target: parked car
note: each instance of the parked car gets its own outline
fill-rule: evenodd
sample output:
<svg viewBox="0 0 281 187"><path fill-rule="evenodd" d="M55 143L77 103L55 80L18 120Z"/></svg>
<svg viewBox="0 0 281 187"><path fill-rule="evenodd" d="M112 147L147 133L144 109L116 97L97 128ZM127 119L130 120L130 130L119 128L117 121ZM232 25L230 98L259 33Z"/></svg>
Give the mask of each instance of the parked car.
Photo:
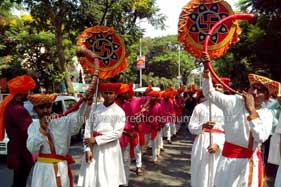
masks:
<svg viewBox="0 0 281 187"><path fill-rule="evenodd" d="M53 107L52 109L54 113L61 114L68 110L69 108L78 102L78 98L77 98L73 96L57 96L57 97L54 103L53 102ZM80 128L74 129L72 136L73 137L81 141L84 135L84 130L85 126L83 124ZM7 144L9 140L6 133L5 132L5 137L3 141L0 141L0 155L7 155ZM37 120L38 118L37 114L33 111L33 106L31 102L27 101L25 102L24 103L24 107L27 109L31 116L33 120Z"/></svg>
<svg viewBox="0 0 281 187"><path fill-rule="evenodd" d="M4 138L1 142L0 140L0 155L7 155L7 146L9 139L6 133L5 131ZM10 94L0 94L0 102L2 102L5 97L9 95Z"/></svg>
<svg viewBox="0 0 281 187"><path fill-rule="evenodd" d="M148 87L141 87L139 88L135 88L134 90L135 96L142 96L147 88ZM153 91L160 91L162 90L158 87L152 87Z"/></svg>
<svg viewBox="0 0 281 187"><path fill-rule="evenodd" d="M0 155L7 155L7 146L9 139L5 131L4 139L1 141L0 142Z"/></svg>

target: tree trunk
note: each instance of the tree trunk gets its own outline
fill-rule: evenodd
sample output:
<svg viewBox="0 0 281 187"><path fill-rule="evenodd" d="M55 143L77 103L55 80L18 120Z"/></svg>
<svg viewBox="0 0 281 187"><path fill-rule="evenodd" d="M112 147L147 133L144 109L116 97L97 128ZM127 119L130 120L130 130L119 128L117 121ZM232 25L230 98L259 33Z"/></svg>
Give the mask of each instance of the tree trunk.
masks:
<svg viewBox="0 0 281 187"><path fill-rule="evenodd" d="M58 54L59 59L59 63L61 70L61 72L65 72L65 83L68 94L74 95L74 90L71 81L70 76L68 72L67 64L65 58L65 56L62 44L62 19L61 21L62 16L65 16L65 14L67 6L64 6L65 1L60 1L61 5L61 7L56 16L57 9L54 7L52 7L51 2L48 0L43 0L43 2L45 6L52 23L55 28L55 29L56 49Z"/></svg>
<svg viewBox="0 0 281 187"><path fill-rule="evenodd" d="M68 94L73 95L74 95L74 91L70 77L69 73L68 72L67 64L65 58L65 56L62 44L62 39L61 24L60 26L59 24L55 26L56 38L56 46L59 59L59 63L61 68L61 71L66 73L65 76L65 83Z"/></svg>

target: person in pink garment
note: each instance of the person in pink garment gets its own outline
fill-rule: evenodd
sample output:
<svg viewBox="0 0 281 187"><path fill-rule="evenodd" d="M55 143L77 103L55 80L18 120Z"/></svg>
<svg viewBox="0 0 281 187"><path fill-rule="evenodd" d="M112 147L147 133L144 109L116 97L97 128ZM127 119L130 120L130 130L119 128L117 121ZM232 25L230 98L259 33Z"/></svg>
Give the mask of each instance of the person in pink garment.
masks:
<svg viewBox="0 0 281 187"><path fill-rule="evenodd" d="M130 100L131 96L130 94L132 89L129 84L122 84L118 92L116 93L118 94L117 98L115 101L116 105L117 104L124 110L126 118L125 125L122 135L119 139L120 144L122 151L123 160L125 173L126 175L126 185L123 186L128 186L129 175L130 173L130 168L131 158L134 157L134 151L133 151L135 146L134 139L137 137L135 128L133 122L132 124L132 120L133 114L131 104L129 100Z"/></svg>
<svg viewBox="0 0 281 187"><path fill-rule="evenodd" d="M147 94L153 90L151 86L148 86L144 93L144 96L140 97L136 97L131 99L131 105L133 116L135 116L136 117L134 122L136 126L137 130L138 140L137 146L136 144L134 151L136 162L136 172L137 176L141 176L143 174L142 165L142 154L145 144L146 146L145 138L144 129L146 125L145 122L139 117L144 117L145 109L146 111L146 106L145 106L148 101L149 96L148 98Z"/></svg>
<svg viewBox="0 0 281 187"><path fill-rule="evenodd" d="M185 103L183 96L180 94L182 94L184 90L183 88L179 88L177 91L177 95L175 97L175 106L176 122L176 126L174 134L175 136L180 127L182 122L184 122L183 115L183 110Z"/></svg>
<svg viewBox="0 0 281 187"><path fill-rule="evenodd" d="M160 94L158 91L152 91L147 95L150 96L149 102L146 114L147 123L150 128L150 137L152 149L152 160L156 165L159 161L160 156L161 140L161 133L160 135L161 129L161 115L160 106L161 106L158 100L159 100Z"/></svg>
<svg viewBox="0 0 281 187"><path fill-rule="evenodd" d="M163 121L165 123L164 130L163 128L164 133L163 133L167 138L168 144L172 144L172 143L171 139L174 126L175 112L174 104L173 100L174 94L172 91L165 91L162 95L161 105L160 109Z"/></svg>

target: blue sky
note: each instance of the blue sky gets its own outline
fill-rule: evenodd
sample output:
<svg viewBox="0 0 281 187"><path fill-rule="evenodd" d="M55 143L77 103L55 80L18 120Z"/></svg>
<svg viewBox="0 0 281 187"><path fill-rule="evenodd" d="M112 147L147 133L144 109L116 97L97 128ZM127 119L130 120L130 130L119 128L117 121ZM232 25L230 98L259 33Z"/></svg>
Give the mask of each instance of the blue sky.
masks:
<svg viewBox="0 0 281 187"><path fill-rule="evenodd" d="M161 9L161 13L167 16L166 23L165 23L167 26L165 31L157 30L156 30L150 25L145 22L142 22L140 23L141 27L145 28L146 30L144 37L157 37L169 35L177 34L177 29L178 19L179 15L181 12L182 7L190 1L188 0L157 0L157 4L160 8ZM237 0L226 0L232 7L235 11L235 7L234 4L239 1Z"/></svg>

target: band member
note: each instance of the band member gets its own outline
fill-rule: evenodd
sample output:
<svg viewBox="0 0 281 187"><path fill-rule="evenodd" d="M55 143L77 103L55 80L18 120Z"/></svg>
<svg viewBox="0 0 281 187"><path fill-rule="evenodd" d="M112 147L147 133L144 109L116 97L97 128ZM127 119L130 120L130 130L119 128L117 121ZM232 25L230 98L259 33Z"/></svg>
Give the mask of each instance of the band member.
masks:
<svg viewBox="0 0 281 187"><path fill-rule="evenodd" d="M34 94L27 97L33 105L33 109L38 115L39 120L33 121L28 130L28 135L27 146L30 152L39 153L38 156L37 161L34 167L31 185L33 187L48 187L52 186L57 187L72 187L73 183L70 164L75 162L70 155L68 155L70 144L71 136L73 133L74 129L80 128L84 123L90 108L91 100L89 103L85 102L76 110L63 117L54 117L50 116L52 113L52 105L56 98L56 94Z"/></svg>
<svg viewBox="0 0 281 187"><path fill-rule="evenodd" d="M207 68L205 66L203 77L203 93L210 101L218 106L224 112L224 123L225 141L221 157L218 164L215 179L215 187L221 187L230 186L234 187L241 186L248 186L257 187L261 185L263 181L263 172L260 145L269 137L271 130L271 126L273 117L270 110L261 107L263 102L267 100L270 94L273 90L266 78L252 74L249 74L250 87L247 92L243 91L241 95L226 95L216 91L215 90L210 79L210 74Z"/></svg>
<svg viewBox="0 0 281 187"><path fill-rule="evenodd" d="M83 157L78 180L77 186L90 187L117 187L120 185L126 185L126 177L122 157L122 153L119 141L125 126L125 112L114 102L117 96L117 92L122 84L119 83L101 83L99 88L104 99L104 102L91 110L89 118L86 123L84 141L86 146L85 151L85 157Z"/></svg>
<svg viewBox="0 0 281 187"><path fill-rule="evenodd" d="M123 186L128 186L128 182L130 174L130 170L131 158L134 158L134 148L136 145L138 140L137 139L137 133L135 125L133 119L133 115L130 100L132 96L133 92L132 87L128 84L122 84L120 88L117 93L118 93L117 99L115 101L116 105L117 104L124 110L126 118L125 126L122 135L119 140L122 151L123 160L125 173L126 175L126 185Z"/></svg>
<svg viewBox="0 0 281 187"><path fill-rule="evenodd" d="M191 186L196 187L213 187L217 164L220 157L224 142L224 133L223 128L224 122L223 111L214 104L209 101L210 100L205 100L194 108L188 127L192 135L195 135L195 139L192 147L191 166ZM216 82L215 85L215 90L223 93L224 89L223 89L222 85Z"/></svg>
<svg viewBox="0 0 281 187"><path fill-rule="evenodd" d="M13 187L25 187L28 176L31 169L34 163L31 153L28 150L26 146L27 134L27 130L32 121L32 119L28 112L24 107L23 102L27 100L27 96L29 91L34 89L36 85L34 80L30 76L22 75L12 79L7 83L10 93L3 101L0 108L0 127L1 137L0 139L4 137L4 126L5 128L9 139L8 146L7 165L9 169L14 169Z"/></svg>

